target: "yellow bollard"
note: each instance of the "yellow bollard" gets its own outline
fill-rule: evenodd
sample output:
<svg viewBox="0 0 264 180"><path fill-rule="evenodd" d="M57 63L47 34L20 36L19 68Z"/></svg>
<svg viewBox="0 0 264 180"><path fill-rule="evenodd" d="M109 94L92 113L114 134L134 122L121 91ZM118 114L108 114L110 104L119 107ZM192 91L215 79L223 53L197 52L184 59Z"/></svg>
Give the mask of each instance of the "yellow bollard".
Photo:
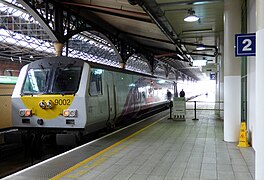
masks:
<svg viewBox="0 0 264 180"><path fill-rule="evenodd" d="M246 123L244 122L241 123L240 133L239 140L239 144L236 146L241 147L249 147L250 145L248 143L247 132L246 127Z"/></svg>

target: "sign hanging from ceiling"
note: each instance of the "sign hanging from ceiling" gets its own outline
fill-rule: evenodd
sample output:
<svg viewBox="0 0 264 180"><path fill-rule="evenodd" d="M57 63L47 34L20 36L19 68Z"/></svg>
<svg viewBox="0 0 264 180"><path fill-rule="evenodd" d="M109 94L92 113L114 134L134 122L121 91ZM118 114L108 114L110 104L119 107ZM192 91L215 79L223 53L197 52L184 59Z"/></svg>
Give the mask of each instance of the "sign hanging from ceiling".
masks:
<svg viewBox="0 0 264 180"><path fill-rule="evenodd" d="M214 73L210 73L210 80L216 80L216 74Z"/></svg>
<svg viewBox="0 0 264 180"><path fill-rule="evenodd" d="M217 63L207 63L206 66L202 66L202 72L218 72L219 70L218 71L219 68Z"/></svg>
<svg viewBox="0 0 264 180"><path fill-rule="evenodd" d="M256 52L256 35L255 33L252 33L248 34L236 34L235 37L235 56L255 56Z"/></svg>

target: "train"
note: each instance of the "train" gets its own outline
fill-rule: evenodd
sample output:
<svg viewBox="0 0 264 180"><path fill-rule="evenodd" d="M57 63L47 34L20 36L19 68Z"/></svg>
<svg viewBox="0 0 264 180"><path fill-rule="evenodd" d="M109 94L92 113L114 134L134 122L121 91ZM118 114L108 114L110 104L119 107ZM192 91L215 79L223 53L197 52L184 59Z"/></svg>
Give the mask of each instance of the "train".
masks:
<svg viewBox="0 0 264 180"><path fill-rule="evenodd" d="M137 117L154 110L168 108L169 102L167 95L167 91L175 92L175 83L172 81L145 74L108 66L76 58L66 57L61 56L59 57L51 57L37 60L26 65L21 69L17 82L12 95L12 124L14 128L38 131L44 134L49 133L55 133L57 144L62 144L65 139L72 139L79 140L84 134L88 134L103 128L111 129L115 129L116 125L123 121Z"/></svg>

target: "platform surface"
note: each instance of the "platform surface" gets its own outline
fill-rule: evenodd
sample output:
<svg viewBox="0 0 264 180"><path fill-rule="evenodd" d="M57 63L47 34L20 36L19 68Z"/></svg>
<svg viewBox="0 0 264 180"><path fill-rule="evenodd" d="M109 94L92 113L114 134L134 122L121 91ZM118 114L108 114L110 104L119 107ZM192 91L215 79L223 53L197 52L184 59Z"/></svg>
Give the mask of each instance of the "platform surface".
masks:
<svg viewBox="0 0 264 180"><path fill-rule="evenodd" d="M67 180L74 179L85 180L89 179L94 180L127 180L146 180L200 180L210 179L229 180L254 180L254 151L251 147L247 148L238 148L236 143L228 143L223 141L223 121L218 118L218 112L211 110L201 110L197 111L197 117L200 120L192 120L194 114L192 110L187 110L186 121L178 121L168 120L168 111L162 113L157 116L151 117L152 121L145 122L137 127L133 127L126 129L126 133L119 132L95 142L87 145L65 154L47 161L28 170L9 177L9 179L17 179L21 180L28 179L60 179Z"/></svg>

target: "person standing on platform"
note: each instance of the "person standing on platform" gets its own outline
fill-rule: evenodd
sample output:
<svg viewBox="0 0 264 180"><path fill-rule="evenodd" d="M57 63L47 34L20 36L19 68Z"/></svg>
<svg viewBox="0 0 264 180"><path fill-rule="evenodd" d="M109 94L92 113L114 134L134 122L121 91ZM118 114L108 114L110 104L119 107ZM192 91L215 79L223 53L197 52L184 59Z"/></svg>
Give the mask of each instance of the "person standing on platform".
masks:
<svg viewBox="0 0 264 180"><path fill-rule="evenodd" d="M185 93L183 89L180 91L180 97L185 97Z"/></svg>
<svg viewBox="0 0 264 180"><path fill-rule="evenodd" d="M167 98L170 102L171 100L172 94L168 89L167 91Z"/></svg>

